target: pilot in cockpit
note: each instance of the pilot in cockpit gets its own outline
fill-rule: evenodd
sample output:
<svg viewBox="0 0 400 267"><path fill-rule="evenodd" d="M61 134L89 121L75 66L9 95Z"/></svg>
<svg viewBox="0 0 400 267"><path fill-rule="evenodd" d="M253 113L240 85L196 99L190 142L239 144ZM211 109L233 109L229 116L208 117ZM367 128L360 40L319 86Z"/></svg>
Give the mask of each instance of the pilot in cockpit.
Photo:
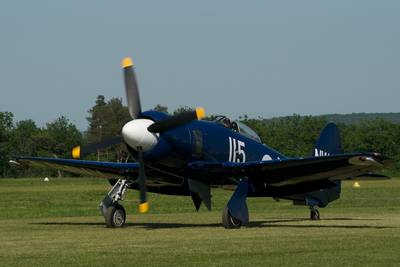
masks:
<svg viewBox="0 0 400 267"><path fill-rule="evenodd" d="M231 123L229 119L230 118L227 118L225 117L222 122L225 127L230 128L231 128Z"/></svg>
<svg viewBox="0 0 400 267"><path fill-rule="evenodd" d="M236 122L232 122L227 118L225 117L222 122L224 126L233 130L237 132L239 131L238 128L238 126Z"/></svg>
<svg viewBox="0 0 400 267"><path fill-rule="evenodd" d="M249 138L259 143L263 143L262 142L260 138L254 130L253 130L242 122L238 121L232 121L228 118L225 116L221 115L217 115L214 120L217 123L224 127L231 129L236 132Z"/></svg>

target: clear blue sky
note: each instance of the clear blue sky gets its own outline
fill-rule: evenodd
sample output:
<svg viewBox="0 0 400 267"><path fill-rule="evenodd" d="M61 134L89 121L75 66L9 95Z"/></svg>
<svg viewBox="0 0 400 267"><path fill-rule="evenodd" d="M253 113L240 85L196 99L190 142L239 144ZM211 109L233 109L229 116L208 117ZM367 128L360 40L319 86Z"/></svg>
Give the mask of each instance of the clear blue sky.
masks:
<svg viewBox="0 0 400 267"><path fill-rule="evenodd" d="M93 105L97 95L102 94L108 97L125 97L120 66L123 56L131 56L136 63L143 108L151 108L160 103L173 109L181 105L205 107L208 114L225 114L234 118L242 115L270 117L292 114L312 114L366 112L399 112L400 93L400 1L354 1L346 0L324 1L208 1L77 1L2 1L0 8L0 111L13 111L16 120L33 118L40 126L64 114L82 129L86 128L87 111Z"/></svg>

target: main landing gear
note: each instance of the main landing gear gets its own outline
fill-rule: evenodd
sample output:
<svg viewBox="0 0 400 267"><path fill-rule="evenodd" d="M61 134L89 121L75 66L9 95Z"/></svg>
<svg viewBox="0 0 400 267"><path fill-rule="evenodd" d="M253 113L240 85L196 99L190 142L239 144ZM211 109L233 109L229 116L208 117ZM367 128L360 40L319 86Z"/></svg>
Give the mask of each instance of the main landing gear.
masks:
<svg viewBox="0 0 400 267"><path fill-rule="evenodd" d="M320 215L318 209L316 207L310 206L310 219L313 220L320 220Z"/></svg>
<svg viewBox="0 0 400 267"><path fill-rule="evenodd" d="M110 191L103 200L100 204L100 210L105 219L106 226L112 228L119 228L125 225L126 218L126 214L125 210L122 205L119 204L118 201L123 200L123 196L126 190L130 184L126 179L119 179L114 185Z"/></svg>
<svg viewBox="0 0 400 267"><path fill-rule="evenodd" d="M232 216L227 206L225 206L225 207L222 214L222 220L223 226L227 229L237 229L241 227L242 226L242 222L239 220L233 217Z"/></svg>
<svg viewBox="0 0 400 267"><path fill-rule="evenodd" d="M249 215L248 208L246 203L246 199L249 191L249 182L247 178L242 178L235 191L223 211L222 216L222 220L223 226L227 229L237 229L248 224L249 222Z"/></svg>
<svg viewBox="0 0 400 267"><path fill-rule="evenodd" d="M109 208L108 207L104 216L107 227L117 228L122 227L124 226L126 219L126 214L125 210L122 205L118 204L111 205Z"/></svg>

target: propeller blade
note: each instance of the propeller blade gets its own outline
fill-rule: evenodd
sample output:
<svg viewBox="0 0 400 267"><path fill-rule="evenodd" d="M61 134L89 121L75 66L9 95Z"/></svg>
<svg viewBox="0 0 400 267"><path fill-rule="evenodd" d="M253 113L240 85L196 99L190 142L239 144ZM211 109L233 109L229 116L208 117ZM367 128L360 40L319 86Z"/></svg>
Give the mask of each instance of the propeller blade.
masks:
<svg viewBox="0 0 400 267"><path fill-rule="evenodd" d="M72 149L72 156L74 159L78 159L92 153L96 152L97 150L105 148L114 145L118 144L123 142L123 138L120 136L114 136L116 137L107 138L97 143L94 143L83 146L77 146Z"/></svg>
<svg viewBox="0 0 400 267"><path fill-rule="evenodd" d="M147 128L149 132L156 133L158 133L166 131L183 125L191 122L195 120L204 118L205 116L205 111L203 108L199 107L195 109L197 110L182 113L168 118L164 120L158 121L154 123Z"/></svg>
<svg viewBox="0 0 400 267"><path fill-rule="evenodd" d="M140 200L139 204L138 209L140 213L146 213L149 209L149 204L147 201L147 191L146 182L145 167L143 157L143 152L141 147L137 147L139 148L137 150L138 154L139 172L138 179L140 194Z"/></svg>
<svg viewBox="0 0 400 267"><path fill-rule="evenodd" d="M128 107L130 115L133 119L139 118L138 117L141 112L141 106L139 92L136 78L134 70L134 65L131 58L128 57L123 59L122 64L124 75L125 86L127 98Z"/></svg>

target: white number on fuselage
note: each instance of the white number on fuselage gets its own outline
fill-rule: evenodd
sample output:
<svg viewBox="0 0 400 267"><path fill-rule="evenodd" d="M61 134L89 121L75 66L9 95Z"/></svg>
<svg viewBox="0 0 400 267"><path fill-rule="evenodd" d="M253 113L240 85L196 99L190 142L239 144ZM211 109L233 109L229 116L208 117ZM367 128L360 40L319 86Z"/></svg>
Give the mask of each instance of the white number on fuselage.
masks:
<svg viewBox="0 0 400 267"><path fill-rule="evenodd" d="M246 155L244 150L245 144L243 141L238 140L231 137L229 137L229 160L227 161L234 162L245 162L246 160Z"/></svg>

